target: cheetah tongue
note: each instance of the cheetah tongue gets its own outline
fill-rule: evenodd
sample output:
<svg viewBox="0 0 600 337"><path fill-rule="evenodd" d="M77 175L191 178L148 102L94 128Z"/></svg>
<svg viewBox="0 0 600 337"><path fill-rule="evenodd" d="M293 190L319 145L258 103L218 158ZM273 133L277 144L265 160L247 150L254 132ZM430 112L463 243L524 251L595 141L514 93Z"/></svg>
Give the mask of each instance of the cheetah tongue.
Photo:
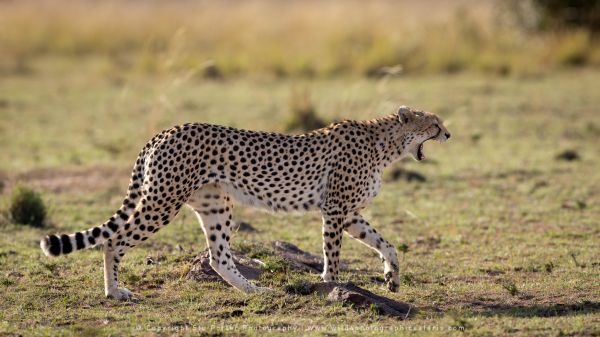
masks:
<svg viewBox="0 0 600 337"><path fill-rule="evenodd" d="M423 144L425 143L421 143L418 147L417 152L417 160L420 161L424 160L425 158L425 156L423 152Z"/></svg>

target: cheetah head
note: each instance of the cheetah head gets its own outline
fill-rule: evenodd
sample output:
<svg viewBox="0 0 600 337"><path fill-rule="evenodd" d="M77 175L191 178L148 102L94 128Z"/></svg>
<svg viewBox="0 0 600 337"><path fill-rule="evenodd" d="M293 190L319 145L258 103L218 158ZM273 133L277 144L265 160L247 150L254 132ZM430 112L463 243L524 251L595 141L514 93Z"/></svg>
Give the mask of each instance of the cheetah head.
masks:
<svg viewBox="0 0 600 337"><path fill-rule="evenodd" d="M398 118L401 125L401 129L398 150L401 158L409 153L418 161L425 159L423 148L423 144L427 141L432 139L441 142L447 141L451 135L444 125L440 118L433 113L415 110L402 105L398 112Z"/></svg>

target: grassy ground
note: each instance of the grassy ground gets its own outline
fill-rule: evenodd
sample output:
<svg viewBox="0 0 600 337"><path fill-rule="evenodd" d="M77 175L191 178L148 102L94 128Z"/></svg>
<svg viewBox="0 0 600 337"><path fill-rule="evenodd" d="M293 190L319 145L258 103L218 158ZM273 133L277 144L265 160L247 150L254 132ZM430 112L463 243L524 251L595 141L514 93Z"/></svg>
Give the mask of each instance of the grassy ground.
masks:
<svg viewBox="0 0 600 337"><path fill-rule="evenodd" d="M353 78L307 81L201 81L183 76L150 78L131 76L105 77L84 69L103 69L53 61L52 68L39 64L35 75L0 78L0 177L4 186L0 203L5 210L10 192L18 180L41 191L51 210L51 228L33 229L2 221L0 241L0 335L164 335L202 332L208 335L231 334L260 335L285 331L313 335L393 335L401 331L437 336L464 329L465 335L599 335L600 314L600 272L599 229L600 203L599 139L600 71L570 72L523 80L490 78L471 75L412 77L375 81ZM448 144L426 144L427 163L405 162L404 167L424 174L426 182L388 182L375 202L363 213L384 236L395 245L407 244L408 251L401 255L402 285L398 294L390 294L374 278L382 275L378 256L350 238L344 239L342 256L351 266L341 277L380 294L413 304L417 311L411 318L401 321L335 304L318 297L283 294L245 296L222 284L191 282L184 277L195 254L205 248L203 234L191 213L185 209L170 226L144 245L129 252L122 265L122 281L139 299L133 303L122 303L103 298L102 255L95 249L55 259L44 258L37 243L45 233L81 230L104 221L119 206L136 152L155 131L185 121L204 121L244 128L281 131L289 115L290 94L299 88L308 90L319 114L326 119L353 118L366 119L390 113L401 103L433 111L445 118L453 136ZM273 215L238 206L235 216L260 230L255 234L237 233L232 245L267 244L273 239L286 240L316 254L321 250L319 215ZM258 283L281 290L285 284L301 280L317 281L318 276L273 270ZM581 160L567 162L555 158L566 149L576 150ZM146 256L162 262L147 266ZM186 251L174 249L179 243Z"/></svg>

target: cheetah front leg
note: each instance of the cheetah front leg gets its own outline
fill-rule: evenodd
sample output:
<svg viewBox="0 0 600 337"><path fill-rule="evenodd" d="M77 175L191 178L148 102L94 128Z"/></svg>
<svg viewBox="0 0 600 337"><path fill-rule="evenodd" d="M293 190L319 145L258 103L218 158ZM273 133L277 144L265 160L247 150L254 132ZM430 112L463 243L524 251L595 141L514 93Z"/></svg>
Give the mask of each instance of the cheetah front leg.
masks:
<svg viewBox="0 0 600 337"><path fill-rule="evenodd" d="M360 214L356 213L349 218L344 225L345 229L351 236L372 249L378 252L384 263L384 276L389 290L396 293L399 289L399 264L395 247L381 237L381 235L374 229L370 226L368 222L364 220Z"/></svg>
<svg viewBox="0 0 600 337"><path fill-rule="evenodd" d="M323 273L321 276L325 282L334 282L338 280L339 266L339 262L343 230L343 224L346 216L334 215L323 213L323 241L324 263L324 268Z"/></svg>
<svg viewBox="0 0 600 337"><path fill-rule="evenodd" d="M248 293L271 290L272 289L256 286L251 283L240 273L235 265L230 248L229 243L231 232L231 228L234 224L232 218L232 207L231 198L215 184L203 187L197 192L192 197L188 202L196 214L205 234L210 257L210 265L225 281L235 288L243 292Z"/></svg>

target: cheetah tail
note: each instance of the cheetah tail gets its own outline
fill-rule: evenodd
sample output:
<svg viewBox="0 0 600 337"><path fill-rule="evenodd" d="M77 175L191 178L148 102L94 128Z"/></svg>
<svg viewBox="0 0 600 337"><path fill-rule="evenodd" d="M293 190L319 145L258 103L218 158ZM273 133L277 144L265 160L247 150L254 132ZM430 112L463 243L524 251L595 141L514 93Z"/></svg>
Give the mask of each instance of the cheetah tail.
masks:
<svg viewBox="0 0 600 337"><path fill-rule="evenodd" d="M65 255L77 250L86 249L103 243L114 235L117 231L120 225L127 221L122 219L128 219L128 215L120 209L118 212L101 226L91 228L87 230L70 234L58 234L48 235L40 241L40 246L46 256L52 256Z"/></svg>
<svg viewBox="0 0 600 337"><path fill-rule="evenodd" d="M40 246L46 256L52 256L65 255L77 250L89 248L103 243L114 235L118 231L121 226L124 226L133 213L141 198L141 186L143 170L143 156L144 152L142 151L133 169L131 180L129 185L128 194L125 198L121 207L110 219L100 226L94 227L84 231L71 234L53 235L49 235L40 241Z"/></svg>

